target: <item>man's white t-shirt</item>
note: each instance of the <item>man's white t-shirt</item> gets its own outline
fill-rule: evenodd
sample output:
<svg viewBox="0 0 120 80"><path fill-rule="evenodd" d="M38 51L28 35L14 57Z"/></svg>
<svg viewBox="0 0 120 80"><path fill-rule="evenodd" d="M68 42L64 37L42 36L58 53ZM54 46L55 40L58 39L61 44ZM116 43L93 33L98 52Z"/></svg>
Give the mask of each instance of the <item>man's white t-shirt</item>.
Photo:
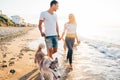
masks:
<svg viewBox="0 0 120 80"><path fill-rule="evenodd" d="M57 35L56 26L57 19L57 15L54 13L55 14L51 14L47 11L45 11L41 13L40 16L40 20L43 20L44 21L45 31L45 35L48 36L53 36Z"/></svg>

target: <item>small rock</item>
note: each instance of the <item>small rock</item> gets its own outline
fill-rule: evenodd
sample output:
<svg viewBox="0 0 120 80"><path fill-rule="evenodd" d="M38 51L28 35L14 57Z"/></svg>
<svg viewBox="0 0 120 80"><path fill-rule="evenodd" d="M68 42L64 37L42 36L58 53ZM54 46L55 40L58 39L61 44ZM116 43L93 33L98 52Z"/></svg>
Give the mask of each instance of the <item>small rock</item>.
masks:
<svg viewBox="0 0 120 80"><path fill-rule="evenodd" d="M16 72L13 68L12 70L11 68L10 73L14 74Z"/></svg>

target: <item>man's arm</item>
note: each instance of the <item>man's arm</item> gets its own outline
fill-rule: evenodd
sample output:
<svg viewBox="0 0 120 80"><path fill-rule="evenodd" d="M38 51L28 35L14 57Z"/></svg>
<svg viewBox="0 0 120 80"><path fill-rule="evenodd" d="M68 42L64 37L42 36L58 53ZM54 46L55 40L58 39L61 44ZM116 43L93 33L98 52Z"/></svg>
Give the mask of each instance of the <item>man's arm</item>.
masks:
<svg viewBox="0 0 120 80"><path fill-rule="evenodd" d="M59 29L57 21L56 24L56 29L58 37L60 37L59 33Z"/></svg>
<svg viewBox="0 0 120 80"><path fill-rule="evenodd" d="M46 35L45 34L42 30L42 26L43 20L39 20L39 26L38 24L39 30L40 32L42 37Z"/></svg>

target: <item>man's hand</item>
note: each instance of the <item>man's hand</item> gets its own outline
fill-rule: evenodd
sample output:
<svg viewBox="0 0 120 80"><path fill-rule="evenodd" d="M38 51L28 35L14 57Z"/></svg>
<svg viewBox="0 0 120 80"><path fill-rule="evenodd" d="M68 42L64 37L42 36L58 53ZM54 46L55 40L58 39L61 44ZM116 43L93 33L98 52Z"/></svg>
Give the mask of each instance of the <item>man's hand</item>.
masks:
<svg viewBox="0 0 120 80"><path fill-rule="evenodd" d="M58 36L58 40L61 40L61 38L59 34Z"/></svg>
<svg viewBox="0 0 120 80"><path fill-rule="evenodd" d="M45 33L43 32L41 32L41 36L44 37L45 37Z"/></svg>

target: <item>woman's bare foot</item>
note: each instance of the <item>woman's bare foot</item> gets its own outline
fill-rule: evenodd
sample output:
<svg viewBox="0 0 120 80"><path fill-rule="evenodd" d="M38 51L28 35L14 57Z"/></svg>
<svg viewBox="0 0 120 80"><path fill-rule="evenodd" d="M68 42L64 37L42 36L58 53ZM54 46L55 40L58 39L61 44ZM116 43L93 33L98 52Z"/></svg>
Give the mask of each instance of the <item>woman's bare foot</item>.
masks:
<svg viewBox="0 0 120 80"><path fill-rule="evenodd" d="M74 70L73 69L72 64L70 64L70 69Z"/></svg>

